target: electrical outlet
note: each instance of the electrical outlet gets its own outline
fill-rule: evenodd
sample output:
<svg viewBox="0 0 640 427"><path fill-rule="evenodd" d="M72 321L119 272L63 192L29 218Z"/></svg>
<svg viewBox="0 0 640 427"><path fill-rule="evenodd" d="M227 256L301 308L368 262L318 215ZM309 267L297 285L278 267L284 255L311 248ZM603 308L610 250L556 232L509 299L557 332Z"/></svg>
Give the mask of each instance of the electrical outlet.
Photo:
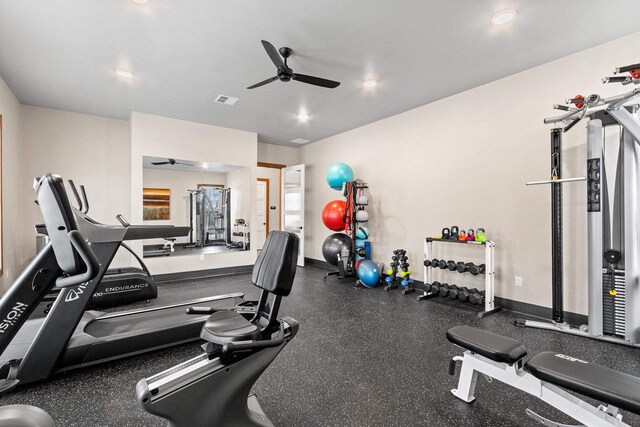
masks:
<svg viewBox="0 0 640 427"><path fill-rule="evenodd" d="M515 286L520 287L524 286L523 285L523 278L520 276L515 276Z"/></svg>

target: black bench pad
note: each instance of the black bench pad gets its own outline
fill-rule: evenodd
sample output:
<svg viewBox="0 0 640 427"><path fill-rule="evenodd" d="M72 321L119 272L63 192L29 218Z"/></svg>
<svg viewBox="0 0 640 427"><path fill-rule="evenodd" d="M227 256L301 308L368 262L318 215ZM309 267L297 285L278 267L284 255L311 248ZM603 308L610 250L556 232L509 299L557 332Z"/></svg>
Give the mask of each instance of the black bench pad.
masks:
<svg viewBox="0 0 640 427"><path fill-rule="evenodd" d="M542 352L533 357L525 363L525 369L538 379L592 398L628 411L640 414L640 378L598 365L553 352Z"/></svg>
<svg viewBox="0 0 640 427"><path fill-rule="evenodd" d="M524 357L527 353L527 349L522 343L517 340L499 335L491 332L467 326L458 326L448 330L446 334L449 341L453 343L485 357L491 360L502 363L513 364Z"/></svg>

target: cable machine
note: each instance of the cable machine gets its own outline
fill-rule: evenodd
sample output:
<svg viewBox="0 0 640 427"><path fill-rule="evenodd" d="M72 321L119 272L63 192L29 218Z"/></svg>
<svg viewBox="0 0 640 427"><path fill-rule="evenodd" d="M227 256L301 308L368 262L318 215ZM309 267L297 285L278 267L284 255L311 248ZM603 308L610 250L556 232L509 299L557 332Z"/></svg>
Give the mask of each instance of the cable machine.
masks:
<svg viewBox="0 0 640 427"><path fill-rule="evenodd" d="M231 189L225 188L202 187L194 190L189 190L190 223L191 231L189 235L189 243L188 247L200 247L214 245L227 245L231 243L230 204L230 195Z"/></svg>
<svg viewBox="0 0 640 427"><path fill-rule="evenodd" d="M637 117L638 105L624 106L630 101L640 96L640 87L626 93L608 98L594 94L587 97L577 96L554 108L567 112L563 115L545 119L544 123L565 125L551 130L551 180L528 183L528 185L547 184L552 185L552 261L553 317L551 323L534 321L515 320L516 326L531 327L562 332L611 342L640 347L640 289L638 263L638 155L640 140L640 122ZM588 276L588 324L575 328L565 323L563 303L562 204L562 182L587 180ZM587 119L587 178L561 178L561 137L583 119ZM603 83L640 84L640 63L615 69L615 76L603 78ZM619 130L619 138L613 140L605 137ZM629 72L629 76L619 74Z"/></svg>

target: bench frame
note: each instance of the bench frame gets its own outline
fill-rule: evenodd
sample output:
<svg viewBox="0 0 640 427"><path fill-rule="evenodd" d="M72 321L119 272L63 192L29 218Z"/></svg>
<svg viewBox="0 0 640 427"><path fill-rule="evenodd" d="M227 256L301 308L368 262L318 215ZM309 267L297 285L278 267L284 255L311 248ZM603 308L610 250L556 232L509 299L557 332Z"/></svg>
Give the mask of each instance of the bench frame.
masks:
<svg viewBox="0 0 640 427"><path fill-rule="evenodd" d="M467 349L462 356L455 356L451 363L462 362L458 385L456 389L451 390L454 396L467 403L472 403L475 399L474 394L479 372L490 382L495 379L527 393L538 398L586 426L630 426L622 421L622 416L613 405L595 407L557 386L540 380L523 369L523 358L512 365L496 362ZM527 408L526 412L528 416L540 423L550 427L569 426L546 419Z"/></svg>

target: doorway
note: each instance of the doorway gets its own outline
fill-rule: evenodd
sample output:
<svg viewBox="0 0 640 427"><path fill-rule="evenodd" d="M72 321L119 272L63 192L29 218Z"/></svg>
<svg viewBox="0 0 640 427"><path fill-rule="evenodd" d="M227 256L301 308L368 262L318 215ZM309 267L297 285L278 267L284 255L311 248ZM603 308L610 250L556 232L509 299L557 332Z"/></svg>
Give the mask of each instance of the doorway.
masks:
<svg viewBox="0 0 640 427"><path fill-rule="evenodd" d="M270 202L269 204L270 180L265 178L258 178L257 183L256 224L257 224L256 228L257 238L256 237L257 250L261 250L263 247L268 233L270 229L269 212Z"/></svg>
<svg viewBox="0 0 640 427"><path fill-rule="evenodd" d="M281 220L281 182L282 170L287 165L262 162L257 162L257 176L260 178L269 180L269 208L268 206L269 231L282 229Z"/></svg>

